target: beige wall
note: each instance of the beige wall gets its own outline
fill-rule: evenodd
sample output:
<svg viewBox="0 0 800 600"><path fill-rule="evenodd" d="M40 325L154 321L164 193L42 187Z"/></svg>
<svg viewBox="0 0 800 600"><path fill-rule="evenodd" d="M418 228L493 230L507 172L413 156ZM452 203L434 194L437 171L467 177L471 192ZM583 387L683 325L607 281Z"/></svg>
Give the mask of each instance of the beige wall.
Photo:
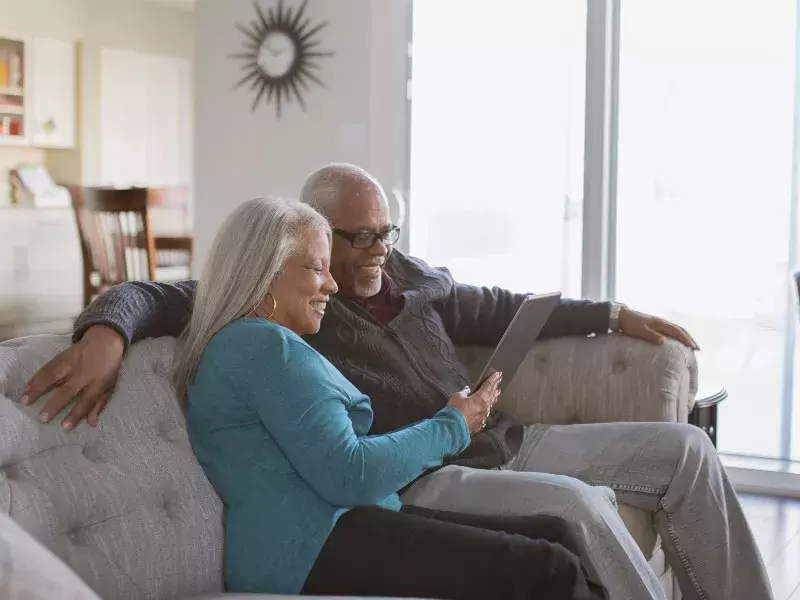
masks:
<svg viewBox="0 0 800 600"><path fill-rule="evenodd" d="M55 179L69 183L95 184L99 182L100 125L100 51L102 47L112 47L150 53L173 55L193 59L193 14L189 11L171 6L137 0L0 0L0 35L41 36L80 42L78 53L78 137L79 149L75 151L47 151L46 156L47 163ZM18 154L20 159L29 159L32 154L0 146L0 164L13 163Z"/></svg>
<svg viewBox="0 0 800 600"><path fill-rule="evenodd" d="M296 196L305 177L313 170L332 161L354 162L372 171L388 187L404 185L406 157L406 110L405 91L408 30L410 23L409 0L321 0L308 2L307 14L314 22L329 21L320 34L320 49L333 51L336 56L320 59L319 77L326 83L325 89L312 84L304 96L308 112L304 112L294 103L285 108L282 118L277 120L273 108L262 104L252 113L253 95L246 89L234 89L234 84L241 76L240 64L227 56L241 51L242 35L234 25L247 23L254 17L253 0L198 0L195 10L195 192L196 274L223 218L240 203L252 197L269 194ZM287 6L299 6L299 0L286 0ZM363 139L353 141L351 133Z"/></svg>

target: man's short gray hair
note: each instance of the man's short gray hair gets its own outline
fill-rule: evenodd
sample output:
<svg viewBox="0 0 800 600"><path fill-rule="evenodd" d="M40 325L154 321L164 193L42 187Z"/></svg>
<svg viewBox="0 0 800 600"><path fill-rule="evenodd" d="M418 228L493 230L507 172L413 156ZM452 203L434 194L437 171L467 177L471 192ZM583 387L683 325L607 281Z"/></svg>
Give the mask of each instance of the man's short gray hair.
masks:
<svg viewBox="0 0 800 600"><path fill-rule="evenodd" d="M385 198L385 194L379 182L366 170L356 165L345 163L334 163L319 169L307 177L300 194L300 201L307 204L329 219L340 201L343 189L354 182L369 182L374 184Z"/></svg>

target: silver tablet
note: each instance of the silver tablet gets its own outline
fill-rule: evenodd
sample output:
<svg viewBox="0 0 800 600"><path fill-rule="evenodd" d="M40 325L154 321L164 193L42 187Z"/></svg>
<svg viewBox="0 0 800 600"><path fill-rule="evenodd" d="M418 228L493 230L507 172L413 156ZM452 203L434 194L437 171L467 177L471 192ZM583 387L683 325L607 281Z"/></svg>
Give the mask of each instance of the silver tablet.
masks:
<svg viewBox="0 0 800 600"><path fill-rule="evenodd" d="M503 372L503 381L500 387L504 389L512 380L516 372L526 357L553 311L560 304L561 292L541 295L530 295L523 301L472 389L475 392L485 380L493 373L499 371Z"/></svg>

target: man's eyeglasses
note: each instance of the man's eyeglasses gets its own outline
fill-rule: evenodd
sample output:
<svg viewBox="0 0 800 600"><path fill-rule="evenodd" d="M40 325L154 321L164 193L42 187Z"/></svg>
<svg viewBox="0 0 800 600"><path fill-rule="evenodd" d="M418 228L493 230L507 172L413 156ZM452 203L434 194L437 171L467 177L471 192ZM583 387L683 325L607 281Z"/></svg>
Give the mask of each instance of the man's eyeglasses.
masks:
<svg viewBox="0 0 800 600"><path fill-rule="evenodd" d="M363 232L353 233L334 228L332 232L349 241L354 249L367 249L371 248L379 238L381 242L384 246L390 247L399 240L400 231L399 227L394 226L382 232L378 233Z"/></svg>

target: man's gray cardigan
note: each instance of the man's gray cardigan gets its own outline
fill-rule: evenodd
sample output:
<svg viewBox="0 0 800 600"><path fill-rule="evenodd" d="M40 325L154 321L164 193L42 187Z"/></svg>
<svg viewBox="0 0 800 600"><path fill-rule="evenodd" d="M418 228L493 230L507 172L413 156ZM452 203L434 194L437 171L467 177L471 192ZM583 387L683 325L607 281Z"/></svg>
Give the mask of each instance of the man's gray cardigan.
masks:
<svg viewBox="0 0 800 600"><path fill-rule="evenodd" d="M387 262L386 271L392 282L391 294L403 296L404 308L386 327L358 303L339 295L332 297L318 334L305 338L308 343L323 354L359 389L371 398L374 422L370 432L376 434L392 431L432 416L445 405L453 394L470 384L466 370L456 357L456 346L493 346L497 344L525 296L497 288L490 289L455 283L448 270L430 267L422 261L395 251ZM127 345L147 337L178 336L189 322L196 282L186 281L173 284L131 282L117 286L93 302L76 321L75 340L79 339L90 325L101 324L111 326L121 333ZM518 452L523 429L506 418L499 418L489 429L475 436L469 449L449 462L479 468L492 468L506 463ZM563 299L541 333L540 338L608 332L610 304Z"/></svg>

